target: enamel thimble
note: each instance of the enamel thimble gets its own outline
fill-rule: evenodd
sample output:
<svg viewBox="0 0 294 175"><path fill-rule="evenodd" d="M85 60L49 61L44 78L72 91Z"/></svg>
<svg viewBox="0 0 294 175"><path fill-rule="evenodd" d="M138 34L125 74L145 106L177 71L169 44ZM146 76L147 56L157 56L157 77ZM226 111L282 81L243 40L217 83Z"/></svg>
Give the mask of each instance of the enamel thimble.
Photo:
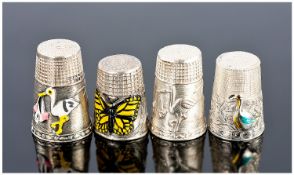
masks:
<svg viewBox="0 0 294 175"><path fill-rule="evenodd" d="M245 141L230 141L221 139L213 135L214 134L209 133L209 140L210 144L211 154L213 165L213 172L230 173L253 173L259 171L259 165L261 157L262 149L263 135L249 141L243 142Z"/></svg>
<svg viewBox="0 0 294 175"><path fill-rule="evenodd" d="M153 110L150 129L153 134L158 137L167 140L173 141L189 140L197 138L204 134L206 130L206 126L204 114L203 76L202 67L202 59L201 52L197 47L189 45L179 44L167 46L159 50L157 60L155 74L155 80L153 96Z"/></svg>
<svg viewBox="0 0 294 175"><path fill-rule="evenodd" d="M52 142L68 142L81 139L91 134L91 122L88 113L88 105L83 68L80 46L74 41L63 39L52 39L39 44L37 49L35 73L34 104L33 109L32 132L34 135L40 139Z"/></svg>
<svg viewBox="0 0 294 175"><path fill-rule="evenodd" d="M94 118L95 133L110 140L131 140L143 137L147 134L147 114L145 92L143 77L143 69L140 60L134 56L122 54L114 55L103 58L98 64L97 75L97 86L95 95Z"/></svg>
<svg viewBox="0 0 294 175"><path fill-rule="evenodd" d="M221 54L216 60L216 69L211 102L211 106L209 120L209 129L214 135L223 139L237 141L246 141L258 137L263 133L264 129L263 107L263 103L261 85L261 76L260 61L258 57L251 53L239 51L229 52Z"/></svg>

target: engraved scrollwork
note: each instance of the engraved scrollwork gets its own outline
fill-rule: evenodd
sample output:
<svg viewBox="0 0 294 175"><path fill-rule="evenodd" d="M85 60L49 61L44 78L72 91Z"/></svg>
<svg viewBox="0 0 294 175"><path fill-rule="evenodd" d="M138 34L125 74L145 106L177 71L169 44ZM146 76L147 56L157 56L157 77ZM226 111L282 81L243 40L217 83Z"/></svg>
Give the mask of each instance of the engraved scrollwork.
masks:
<svg viewBox="0 0 294 175"><path fill-rule="evenodd" d="M222 138L233 140L248 140L256 137L260 135L264 130L263 117L262 96L254 99L247 99L239 96L236 102L236 99L222 98L216 95L212 99L209 122L209 128L211 132L218 136Z"/></svg>

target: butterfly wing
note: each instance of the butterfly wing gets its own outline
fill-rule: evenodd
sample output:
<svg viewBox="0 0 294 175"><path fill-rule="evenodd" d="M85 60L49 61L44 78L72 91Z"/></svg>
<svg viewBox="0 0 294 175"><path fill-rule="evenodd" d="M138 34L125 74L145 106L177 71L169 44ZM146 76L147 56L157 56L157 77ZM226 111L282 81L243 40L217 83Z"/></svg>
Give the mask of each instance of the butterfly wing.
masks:
<svg viewBox="0 0 294 175"><path fill-rule="evenodd" d="M105 110L108 106L107 105L104 101L99 92L96 89L95 100L95 118L96 116L95 124L96 130L102 133L104 133L108 132L108 123L110 118L108 114L105 111Z"/></svg>
<svg viewBox="0 0 294 175"><path fill-rule="evenodd" d="M118 104L115 113L116 111L116 115L114 118L113 132L118 135L126 135L130 133L133 129L133 121L136 120L141 101L141 96L137 95L136 96L132 96L128 98L127 98Z"/></svg>

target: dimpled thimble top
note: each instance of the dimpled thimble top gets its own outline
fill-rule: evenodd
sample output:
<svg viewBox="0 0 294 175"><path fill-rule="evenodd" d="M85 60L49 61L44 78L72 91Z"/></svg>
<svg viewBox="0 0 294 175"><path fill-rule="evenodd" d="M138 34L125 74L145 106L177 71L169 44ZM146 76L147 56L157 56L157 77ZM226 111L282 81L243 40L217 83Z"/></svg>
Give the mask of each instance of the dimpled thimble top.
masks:
<svg viewBox="0 0 294 175"><path fill-rule="evenodd" d="M125 96L130 95L137 94L144 91L144 87L142 67L141 63L139 59L133 56L124 54L118 54L103 58L98 64L97 77L97 87L101 92L111 96Z"/></svg>
<svg viewBox="0 0 294 175"><path fill-rule="evenodd" d="M73 85L80 82L84 79L83 67L82 63L81 50L80 46L75 42L70 40L64 39L52 39L43 42L38 45L36 59L35 75L35 79L40 83L44 85L56 87L67 86Z"/></svg>
<svg viewBox="0 0 294 175"><path fill-rule="evenodd" d="M175 84L186 84L193 83L197 81L202 79L202 60L201 51L197 47L189 45L181 44L176 44L174 45L170 45L163 48L159 50L157 58L156 69L155 74L158 79L164 82Z"/></svg>
<svg viewBox="0 0 294 175"><path fill-rule="evenodd" d="M214 89L217 94L218 95L227 97L233 94L238 94L244 96L248 98L253 97L260 95L261 89L261 81L260 62L259 58L255 55L251 53L240 51L230 52L224 53L219 56L216 61L216 71L215 76Z"/></svg>

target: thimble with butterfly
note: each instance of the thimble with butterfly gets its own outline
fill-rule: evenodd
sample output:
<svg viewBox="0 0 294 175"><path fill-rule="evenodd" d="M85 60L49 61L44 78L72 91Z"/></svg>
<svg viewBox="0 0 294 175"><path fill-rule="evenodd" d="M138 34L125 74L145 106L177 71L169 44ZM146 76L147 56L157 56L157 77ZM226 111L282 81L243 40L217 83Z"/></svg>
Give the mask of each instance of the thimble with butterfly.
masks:
<svg viewBox="0 0 294 175"><path fill-rule="evenodd" d="M103 58L98 64L97 77L97 88L95 94L94 117L94 121L95 133L110 140L131 140L143 137L147 134L147 115L145 93L143 78L143 72L140 60L133 56L122 54L114 55Z"/></svg>
<svg viewBox="0 0 294 175"><path fill-rule="evenodd" d="M80 46L76 42L65 39L53 39L40 43L37 49L35 73L35 81L34 96L35 102L33 108L32 133L37 137L43 140L54 142L68 142L81 139L91 134L91 123L88 114L88 102L86 93L84 76Z"/></svg>

